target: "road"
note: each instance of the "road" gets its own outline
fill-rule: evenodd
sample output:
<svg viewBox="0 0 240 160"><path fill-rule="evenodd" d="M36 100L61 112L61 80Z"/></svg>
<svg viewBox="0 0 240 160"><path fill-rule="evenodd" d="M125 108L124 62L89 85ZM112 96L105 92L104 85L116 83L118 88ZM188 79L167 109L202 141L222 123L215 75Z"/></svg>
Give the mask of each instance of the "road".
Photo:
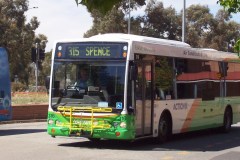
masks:
<svg viewBox="0 0 240 160"><path fill-rule="evenodd" d="M240 160L240 123L234 125L231 132L227 134L220 134L215 131L210 131L198 132L173 136L173 140L165 144L157 144L151 139L147 139L130 143L115 141L103 140L100 144L93 143L84 138L59 137L55 138L50 137L46 132L46 122L37 122L33 123L26 123L4 124L0 124L0 143L1 147L0 152L0 159L15 160L77 160L75 159L84 160L163 160Z"/></svg>

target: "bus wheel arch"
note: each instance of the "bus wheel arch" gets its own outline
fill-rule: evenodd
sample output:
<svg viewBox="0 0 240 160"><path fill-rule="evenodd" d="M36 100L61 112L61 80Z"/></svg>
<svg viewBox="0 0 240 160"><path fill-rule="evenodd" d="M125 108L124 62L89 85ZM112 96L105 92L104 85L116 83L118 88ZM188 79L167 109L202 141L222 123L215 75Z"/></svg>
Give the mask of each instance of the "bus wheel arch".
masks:
<svg viewBox="0 0 240 160"><path fill-rule="evenodd" d="M233 116L232 107L229 105L227 105L224 112L223 121L223 126L221 127L221 131L225 133L228 133L231 129L232 122L233 120Z"/></svg>
<svg viewBox="0 0 240 160"><path fill-rule="evenodd" d="M169 110L164 110L161 115L159 120L158 131L158 141L161 143L165 142L169 140L172 134L172 118L171 114Z"/></svg>

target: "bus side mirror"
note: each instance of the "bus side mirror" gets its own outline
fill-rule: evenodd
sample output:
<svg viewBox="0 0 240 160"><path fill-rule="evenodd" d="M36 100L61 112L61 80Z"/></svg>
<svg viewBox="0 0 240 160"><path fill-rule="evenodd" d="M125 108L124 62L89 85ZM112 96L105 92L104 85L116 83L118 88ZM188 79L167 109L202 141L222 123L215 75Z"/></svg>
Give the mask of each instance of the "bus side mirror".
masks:
<svg viewBox="0 0 240 160"><path fill-rule="evenodd" d="M135 64L134 64L130 66L130 80L136 80L137 78L137 68Z"/></svg>

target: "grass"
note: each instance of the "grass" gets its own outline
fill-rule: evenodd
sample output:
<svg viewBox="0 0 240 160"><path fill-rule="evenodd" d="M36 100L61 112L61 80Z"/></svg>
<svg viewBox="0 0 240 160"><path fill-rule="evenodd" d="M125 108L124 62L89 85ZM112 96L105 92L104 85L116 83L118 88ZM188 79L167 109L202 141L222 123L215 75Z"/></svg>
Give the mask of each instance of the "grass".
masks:
<svg viewBox="0 0 240 160"><path fill-rule="evenodd" d="M16 105L29 104L47 104L49 99L48 98L48 94L44 92L14 92L16 93L12 93L12 105Z"/></svg>

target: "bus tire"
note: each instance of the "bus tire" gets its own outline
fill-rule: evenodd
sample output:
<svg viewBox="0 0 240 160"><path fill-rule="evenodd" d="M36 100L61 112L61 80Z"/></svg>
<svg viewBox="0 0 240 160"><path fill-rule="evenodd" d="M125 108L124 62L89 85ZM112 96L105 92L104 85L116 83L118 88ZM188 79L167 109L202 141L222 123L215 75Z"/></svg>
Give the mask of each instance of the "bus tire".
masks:
<svg viewBox="0 0 240 160"><path fill-rule="evenodd" d="M172 133L172 128L171 119L170 115L169 115L165 113L165 114L162 115L159 121L158 132L158 141L161 143L163 143L169 140L172 134L171 131Z"/></svg>
<svg viewBox="0 0 240 160"><path fill-rule="evenodd" d="M223 133L227 133L231 130L232 120L232 111L230 107L227 107L225 110L224 114L223 125L221 128L221 130Z"/></svg>

